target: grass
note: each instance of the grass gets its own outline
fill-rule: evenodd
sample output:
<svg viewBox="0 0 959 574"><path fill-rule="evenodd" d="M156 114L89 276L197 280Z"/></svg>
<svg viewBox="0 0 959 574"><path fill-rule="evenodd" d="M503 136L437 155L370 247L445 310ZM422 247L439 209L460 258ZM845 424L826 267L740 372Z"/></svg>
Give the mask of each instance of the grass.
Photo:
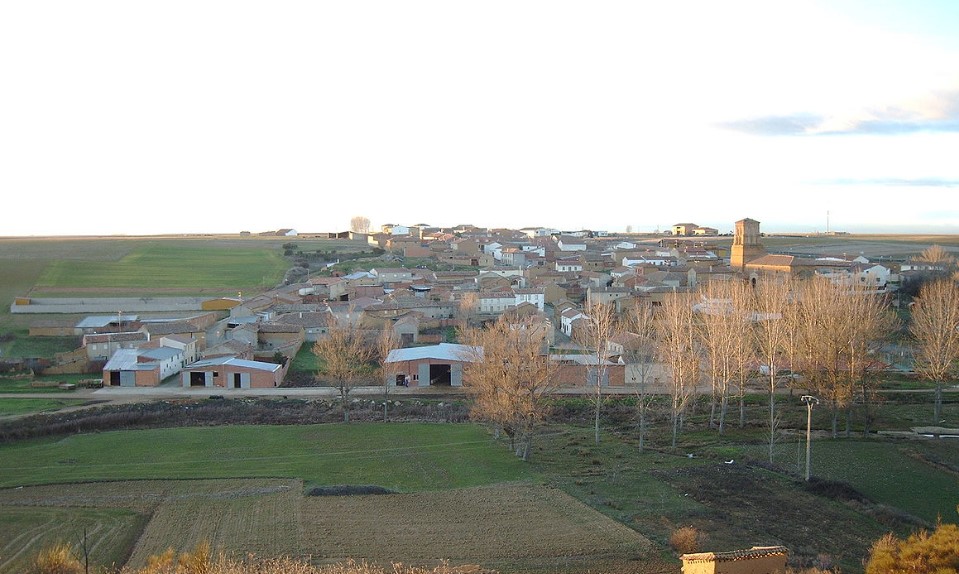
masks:
<svg viewBox="0 0 959 574"><path fill-rule="evenodd" d="M321 370L324 365L323 360L313 352L313 343L307 343L302 345L294 357L289 370L290 372L314 375Z"/></svg>
<svg viewBox="0 0 959 574"><path fill-rule="evenodd" d="M30 441L0 447L0 467L7 469L0 478L0 487L50 483L129 479L159 479L252 477L293 477L317 484L374 484L398 491L411 492L441 488L455 488L531 478L529 468L503 450L493 448L483 428L469 425L393 424L356 424L352 425L271 426L237 426L123 431L71 436L56 441Z"/></svg>
<svg viewBox="0 0 959 574"><path fill-rule="evenodd" d="M0 416L26 415L59 410L65 407L81 405L88 401L81 399L68 399L52 398L48 399L32 398L0 398Z"/></svg>
<svg viewBox="0 0 959 574"><path fill-rule="evenodd" d="M51 358L58 353L72 351L80 347L82 341L77 337L28 337L24 332L17 337L13 338L8 344L4 345L3 352L4 357L27 358Z"/></svg>
<svg viewBox="0 0 959 574"><path fill-rule="evenodd" d="M24 376L0 376L0 394L41 393L68 394L74 391L60 389L57 385L61 382L78 384L82 381L90 379L95 375L85 375L61 375L39 376L28 375Z"/></svg>
<svg viewBox="0 0 959 574"><path fill-rule="evenodd" d="M900 509L934 524L940 516L944 522L959 523L956 507L959 502L959 482L956 471L945 471L931 463L930 459L942 460L942 452L932 458L924 440L899 443L849 440L826 441L814 443L812 456L815 476L848 483L871 499ZM951 441L951 458L944 461L959 470L959 439L940 439L940 446L947 446L945 441Z"/></svg>

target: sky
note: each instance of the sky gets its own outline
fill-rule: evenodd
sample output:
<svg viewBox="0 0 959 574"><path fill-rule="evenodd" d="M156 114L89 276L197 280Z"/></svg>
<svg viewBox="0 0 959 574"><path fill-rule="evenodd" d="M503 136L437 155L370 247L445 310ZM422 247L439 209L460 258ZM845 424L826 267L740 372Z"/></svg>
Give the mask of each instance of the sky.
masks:
<svg viewBox="0 0 959 574"><path fill-rule="evenodd" d="M675 2L463 1L166 1L0 2L0 185L7 215L0 222L0 236L259 232L290 227L302 233L345 230L356 215L384 224L652 231L687 221L729 232L739 218L756 218L767 232L959 233L959 3L954 0L690 1Z"/></svg>

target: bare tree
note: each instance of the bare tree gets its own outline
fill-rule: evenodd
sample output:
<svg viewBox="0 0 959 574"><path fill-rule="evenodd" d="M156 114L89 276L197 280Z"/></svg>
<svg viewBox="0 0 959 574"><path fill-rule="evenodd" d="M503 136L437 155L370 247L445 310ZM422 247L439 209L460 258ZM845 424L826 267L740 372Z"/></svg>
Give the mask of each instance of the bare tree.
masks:
<svg viewBox="0 0 959 574"><path fill-rule="evenodd" d="M644 451L648 424L648 415L653 395L649 391L649 379L655 363L655 336L653 307L648 301L636 300L625 317L626 323L625 327L630 338L624 345L624 357L628 371L636 376L636 398L639 438L638 448L640 452Z"/></svg>
<svg viewBox="0 0 959 574"><path fill-rule="evenodd" d="M784 277L768 277L755 284L752 300L754 315L752 334L757 355L764 365L767 384L769 415L769 440L768 453L770 462L773 461L774 449L778 418L776 410L776 394L780 367L788 345L790 328L787 320L787 310L790 300L791 281Z"/></svg>
<svg viewBox="0 0 959 574"><path fill-rule="evenodd" d="M752 291L744 281L731 290L732 300L732 311L736 318L735 325L737 331L734 336L732 349L739 410L739 428L745 428L745 394L750 376L754 370L757 354L752 335L753 323L755 315L752 309Z"/></svg>
<svg viewBox="0 0 959 574"><path fill-rule="evenodd" d="M543 350L543 332L528 321L513 324L502 318L487 328L468 329L463 336L466 343L464 374L464 387L472 399L471 412L477 418L488 421L509 435L514 453L525 461L530 458L534 437L547 413L549 405L548 398L555 390L550 362Z"/></svg>
<svg viewBox="0 0 959 574"><path fill-rule="evenodd" d="M344 422L349 422L349 396L352 390L372 374L373 369L370 364L375 352L362 333L349 319L342 321L333 321L327 335L313 344L313 352L323 360L322 374L326 376L338 390L342 408Z"/></svg>
<svg viewBox="0 0 959 574"><path fill-rule="evenodd" d="M879 350L899 324L898 320L883 297L874 293L869 286L855 286L847 290L847 303L844 308L847 319L851 325L849 351L849 375L850 395L859 391L863 407L864 433L868 434L871 418L870 405L878 380L877 373L881 367L879 361L874 358ZM851 432L851 403L847 405L846 424L847 437Z"/></svg>
<svg viewBox="0 0 959 574"><path fill-rule="evenodd" d="M463 293L458 302L456 312L460 331L466 331L469 327L470 321L477 312L479 305L479 297L478 293L471 291L467 291Z"/></svg>
<svg viewBox="0 0 959 574"><path fill-rule="evenodd" d="M943 382L948 378L957 376L957 367L959 367L959 285L949 280L940 280L923 286L919 296L912 308L910 331L916 341L915 370L922 377L936 384L934 407L934 425L941 421L942 390Z"/></svg>
<svg viewBox="0 0 959 574"><path fill-rule="evenodd" d="M805 353L803 371L819 396L829 402L832 413L832 435L838 437L838 419L840 411L846 411L847 435L850 431L851 408L857 392L861 389L866 410L874 379L868 376L878 365L872 358L879 345L895 326L895 320L882 298L866 289L821 277L815 277L798 284L795 292L800 310L797 315L800 320L801 332L798 338Z"/></svg>
<svg viewBox="0 0 959 574"><path fill-rule="evenodd" d="M391 351L401 347L399 339L396 335L391 322L387 322L383 327L376 341L376 353L379 364L380 377L383 385L383 403L384 421L388 420L388 409L390 389L395 383L395 376L397 373L397 363L387 361Z"/></svg>
<svg viewBox="0 0 959 574"><path fill-rule="evenodd" d="M700 363L693 323L692 299L688 294L673 292L665 296L662 305L656 314L657 352L661 361L670 369L670 413L672 429L672 447L676 448L678 436L687 404L695 392L700 374Z"/></svg>
<svg viewBox="0 0 959 574"><path fill-rule="evenodd" d="M737 359L746 333L743 327L746 320L745 315L739 311L744 298L745 286L737 282L710 282L704 291L702 301L695 306L697 319L696 324L699 341L705 360L705 370L711 387L711 399L710 426L715 426L723 435L728 407L730 388L739 371L743 367Z"/></svg>
<svg viewBox="0 0 959 574"><path fill-rule="evenodd" d="M949 271L956 263L956 258L939 245L935 244L922 251L916 260L935 265L939 265L943 267L945 271Z"/></svg>
<svg viewBox="0 0 959 574"><path fill-rule="evenodd" d="M585 382L589 392L588 396L593 405L595 443L600 444L600 423L602 410L605 398L603 386L608 385L608 357L609 343L615 334L618 327L614 305L587 301L584 310L585 317L581 321L574 333L574 340L584 348L591 356L592 365L587 366L587 378Z"/></svg>
<svg viewBox="0 0 959 574"><path fill-rule="evenodd" d="M369 232L371 223L368 217L362 216L355 216L351 218L350 227L352 232L365 234Z"/></svg>
<svg viewBox="0 0 959 574"><path fill-rule="evenodd" d="M838 436L838 414L851 398L850 388L846 382L852 327L842 311L847 301L841 289L836 288L828 278L814 277L797 284L796 298L800 307L801 329L800 340L805 355L803 370L814 392L829 404L832 414L832 433L834 437Z"/></svg>

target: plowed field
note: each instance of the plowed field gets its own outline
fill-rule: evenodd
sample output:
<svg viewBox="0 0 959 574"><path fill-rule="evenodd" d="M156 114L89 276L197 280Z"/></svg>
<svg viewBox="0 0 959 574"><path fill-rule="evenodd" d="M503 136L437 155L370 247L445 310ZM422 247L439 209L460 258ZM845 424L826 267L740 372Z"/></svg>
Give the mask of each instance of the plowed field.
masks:
<svg viewBox="0 0 959 574"><path fill-rule="evenodd" d="M627 571L649 551L650 543L638 533L606 517L556 489L524 483L417 493L355 496L305 496L300 480L262 480L148 481L33 487L0 491L0 514L21 517L19 531L40 532L49 529L55 513L74 513L86 517L88 530L104 538L92 557L129 556L131 565L142 565L148 556L172 548L186 551L205 539L219 549L244 555L251 552L261 556L288 555L320 562L337 562L352 558L375 562L432 565L443 559L455 564L476 564L506 572L579 570L587 563L590 570ZM106 533L134 527L138 516L147 522L135 541ZM19 557L2 556L0 572L16 572L23 564ZM40 536L19 553L26 558L50 539L46 536ZM0 537L14 536L0 520Z"/></svg>

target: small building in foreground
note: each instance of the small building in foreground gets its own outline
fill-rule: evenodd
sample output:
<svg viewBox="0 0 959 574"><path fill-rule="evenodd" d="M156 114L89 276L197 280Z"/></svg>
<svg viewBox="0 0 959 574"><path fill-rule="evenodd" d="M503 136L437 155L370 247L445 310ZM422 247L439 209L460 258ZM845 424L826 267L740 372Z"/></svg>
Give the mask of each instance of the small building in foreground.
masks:
<svg viewBox="0 0 959 574"><path fill-rule="evenodd" d="M684 554L680 557L683 563L682 568L682 574L772 574L785 571L788 551L784 546L768 546L766 547L755 547L745 550Z"/></svg>
<svg viewBox="0 0 959 574"><path fill-rule="evenodd" d="M275 388L281 384L285 371L281 365L273 363L241 359L234 357L217 357L201 360L184 367L181 376L182 386L191 388L196 387L234 389L265 388Z"/></svg>
<svg viewBox="0 0 959 574"><path fill-rule="evenodd" d="M392 377L389 383L395 385L402 385L414 387L443 386L462 387L464 365L482 354L482 350L466 345L446 343L435 345L391 350L385 362L391 365Z"/></svg>

